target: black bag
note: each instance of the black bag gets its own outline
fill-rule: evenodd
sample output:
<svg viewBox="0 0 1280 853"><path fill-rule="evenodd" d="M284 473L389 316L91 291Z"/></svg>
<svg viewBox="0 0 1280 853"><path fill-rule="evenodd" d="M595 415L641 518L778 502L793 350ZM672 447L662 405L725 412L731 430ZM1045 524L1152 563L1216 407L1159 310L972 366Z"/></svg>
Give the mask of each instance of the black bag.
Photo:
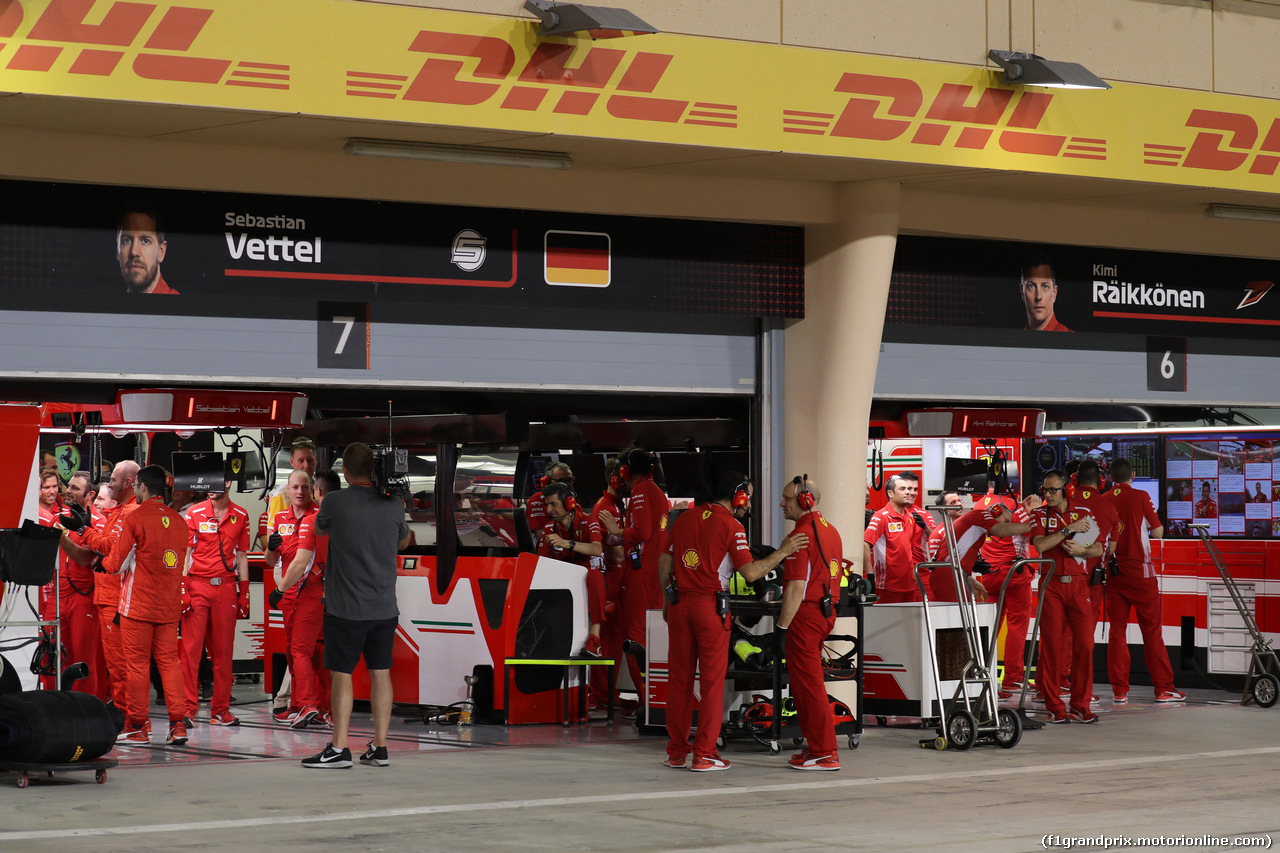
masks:
<svg viewBox="0 0 1280 853"><path fill-rule="evenodd" d="M6 529L0 532L0 580L22 585L40 586L50 582L55 577L57 554L62 532L56 528L44 527L26 519L20 529Z"/></svg>
<svg viewBox="0 0 1280 853"><path fill-rule="evenodd" d="M71 691L27 691L21 693L0 695L0 760L27 763L46 763L53 764L86 762L98 758L112 749L123 722L104 702L91 694Z"/></svg>

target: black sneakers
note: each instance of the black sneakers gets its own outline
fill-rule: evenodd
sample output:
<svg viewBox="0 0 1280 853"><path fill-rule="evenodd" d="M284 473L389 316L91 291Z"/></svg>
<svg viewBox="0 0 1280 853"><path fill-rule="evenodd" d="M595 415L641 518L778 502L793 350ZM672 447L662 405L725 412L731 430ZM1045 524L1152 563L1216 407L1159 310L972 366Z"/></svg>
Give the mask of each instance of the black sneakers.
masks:
<svg viewBox="0 0 1280 853"><path fill-rule="evenodd" d="M359 759L362 764L381 767L385 767L389 766L389 758L388 751L386 746L375 746L370 742L366 750Z"/></svg>
<svg viewBox="0 0 1280 853"><path fill-rule="evenodd" d="M351 768L353 765L349 748L344 748L340 750L335 750L330 742L321 753L301 761L302 767L315 768ZM385 759L385 746L382 752Z"/></svg>

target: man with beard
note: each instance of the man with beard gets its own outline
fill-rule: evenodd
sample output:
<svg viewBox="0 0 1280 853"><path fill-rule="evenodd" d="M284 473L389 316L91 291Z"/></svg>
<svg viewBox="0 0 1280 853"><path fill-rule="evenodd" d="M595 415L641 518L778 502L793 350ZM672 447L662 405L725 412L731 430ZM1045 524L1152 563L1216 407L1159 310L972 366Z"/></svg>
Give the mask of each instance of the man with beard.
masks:
<svg viewBox="0 0 1280 853"><path fill-rule="evenodd" d="M119 220L117 234L117 260L128 293L177 295L178 291L174 290L164 281L160 268L166 254L167 244L157 211L141 205L125 212Z"/></svg>

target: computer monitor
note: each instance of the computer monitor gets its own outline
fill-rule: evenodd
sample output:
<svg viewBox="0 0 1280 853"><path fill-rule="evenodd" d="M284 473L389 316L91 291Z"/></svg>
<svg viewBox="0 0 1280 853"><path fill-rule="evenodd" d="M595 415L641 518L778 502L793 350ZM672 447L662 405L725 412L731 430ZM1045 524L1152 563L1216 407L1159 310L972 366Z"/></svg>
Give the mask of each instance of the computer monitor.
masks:
<svg viewBox="0 0 1280 853"><path fill-rule="evenodd" d="M220 493L225 489L226 473L226 465L223 454L219 452L174 452L171 457L171 462L175 491L191 491L201 493Z"/></svg>
<svg viewBox="0 0 1280 853"><path fill-rule="evenodd" d="M989 468L987 460L950 457L945 460L944 475L944 491L952 491L962 494L986 494L988 488Z"/></svg>

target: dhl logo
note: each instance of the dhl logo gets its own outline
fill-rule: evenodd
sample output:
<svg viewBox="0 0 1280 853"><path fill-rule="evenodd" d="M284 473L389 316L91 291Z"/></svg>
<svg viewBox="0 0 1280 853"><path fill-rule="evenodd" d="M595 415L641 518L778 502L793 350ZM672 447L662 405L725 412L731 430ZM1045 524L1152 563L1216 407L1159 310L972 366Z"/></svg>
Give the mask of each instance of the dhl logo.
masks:
<svg viewBox="0 0 1280 853"><path fill-rule="evenodd" d="M941 147L949 142L953 148L983 150L995 136L998 148L1009 153L1097 160L1107 160L1107 140L1037 132L1053 98L1053 94L986 87L975 96L975 86L943 83L925 108L925 95L919 83L908 78L845 72L835 86L834 92L851 95L840 114L783 109L783 132L888 142L901 139L916 145Z"/></svg>
<svg viewBox="0 0 1280 853"><path fill-rule="evenodd" d="M409 52L427 55L414 76L348 69L345 94L352 96L466 106L496 104L500 109L529 112L548 110L553 114L587 116L600 107L613 118L676 124L737 128L738 106L652 96L673 60L674 55L546 41L538 45L525 65L517 71L515 49L507 40L495 37L421 30L408 47Z"/></svg>
<svg viewBox="0 0 1280 853"><path fill-rule="evenodd" d="M1248 174L1273 176L1280 165L1280 117L1273 120L1265 137L1259 143L1260 129L1254 118L1244 114L1192 108L1184 127L1201 129L1189 147L1144 142L1144 164L1158 165L1228 172L1240 169L1248 163Z"/></svg>
<svg viewBox="0 0 1280 853"><path fill-rule="evenodd" d="M289 90L290 66L188 55L215 10L172 5L160 12L157 4L111 0L50 0L42 13L28 15L21 0L0 0L0 60L7 71L62 72L77 75L112 77L126 57L132 57L126 65L137 77L149 80Z"/></svg>

